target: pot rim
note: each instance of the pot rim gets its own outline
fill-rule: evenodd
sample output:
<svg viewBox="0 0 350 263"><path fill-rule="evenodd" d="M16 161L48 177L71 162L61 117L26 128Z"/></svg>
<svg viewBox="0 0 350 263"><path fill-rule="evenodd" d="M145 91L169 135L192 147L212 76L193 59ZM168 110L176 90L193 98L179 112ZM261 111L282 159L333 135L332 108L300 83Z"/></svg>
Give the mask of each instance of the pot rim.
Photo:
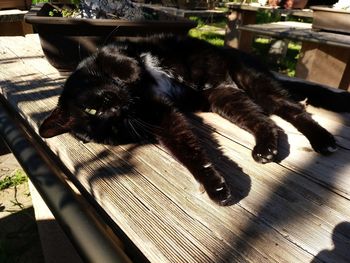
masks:
<svg viewBox="0 0 350 263"><path fill-rule="evenodd" d="M174 20L167 20L163 19L159 20L140 20L142 19L135 20L109 19L78 18L54 17L46 16L37 14L45 5L52 5L49 3L41 3L33 6L30 10L24 17L25 22L32 24L42 24L65 25L85 25L87 24L99 26L120 26L141 27L145 27L156 24L164 26L174 26L176 27L186 25L190 28L197 26L196 22L190 20L185 18L180 17L166 13L164 13L176 19ZM161 11L157 10L153 10L160 13Z"/></svg>

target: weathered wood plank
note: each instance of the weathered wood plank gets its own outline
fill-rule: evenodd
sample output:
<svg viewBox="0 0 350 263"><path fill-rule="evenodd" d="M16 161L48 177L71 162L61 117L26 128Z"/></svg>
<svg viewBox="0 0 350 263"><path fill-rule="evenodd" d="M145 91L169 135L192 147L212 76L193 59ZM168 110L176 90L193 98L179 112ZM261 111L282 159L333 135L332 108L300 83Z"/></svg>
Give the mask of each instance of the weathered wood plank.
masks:
<svg viewBox="0 0 350 263"><path fill-rule="evenodd" d="M325 84L334 87L338 87L344 90L349 90L350 86L348 76L348 70L350 58L350 41L347 48L345 47L338 47L330 46L327 44L312 43L304 42L301 49L299 58L296 68L296 76L307 80ZM337 35L341 37L341 33Z"/></svg>
<svg viewBox="0 0 350 263"><path fill-rule="evenodd" d="M334 225L347 220L346 219L350 217L346 208L348 200L336 197L325 188L321 186L303 178L302 174L282 169L276 164L261 165L257 167L253 164L249 166L245 164L244 171L251 176L253 183L249 195L241 201L241 204L257 216L265 218L273 227L279 230L281 234L286 235L286 237L311 253L315 253L320 243L314 242L321 239L321 242L329 242ZM234 147L228 142L222 142L222 144L229 147L228 154L238 151L239 147ZM236 153L242 160L250 158L250 149L249 151ZM265 206L268 205L272 210L261 208L261 205ZM320 225L323 228L315 231ZM238 156L232 156L233 159ZM329 196L332 196L331 201Z"/></svg>
<svg viewBox="0 0 350 263"><path fill-rule="evenodd" d="M250 156L254 142L253 137L215 114L204 113L193 117L192 123L217 168L227 177L230 186L240 192L242 196L237 203L227 207L220 207L210 201L206 195L199 192L197 184L189 172L175 160L158 144L108 146L91 143L83 144L69 135L63 135L46 141L80 183L95 199L151 262L309 262L324 249L332 249L334 241L338 248L330 253L323 253L319 259L329 262L346 262L350 256L346 244L349 244L349 233L335 231L336 227L350 220L349 180L347 175L350 171L349 152L343 149L328 158L312 152L307 140L289 124L275 117L277 123L286 130L290 144L288 156L282 162L263 165L255 163ZM0 38L0 62L6 61L6 67L0 67L0 85L2 94L8 98L35 130L46 113L54 107L64 80L47 63L38 49L30 50L31 43L38 43L36 37L30 38ZM315 118L336 135L342 145L350 147L349 114L337 114L311 108Z"/></svg>
<svg viewBox="0 0 350 263"><path fill-rule="evenodd" d="M0 23L5 22L22 22L24 18L24 15L29 11L18 10L20 9L12 9L8 10L0 10Z"/></svg>
<svg viewBox="0 0 350 263"><path fill-rule="evenodd" d="M307 23L288 21L284 22L275 22L271 23L261 24L244 25L239 27L239 30L247 31L252 32L259 35L269 36L279 38L286 38L298 41L302 41L322 44L326 44L331 46L349 48L350 44L350 36L344 34L340 34L328 32L318 31L314 31L311 29L312 25Z"/></svg>

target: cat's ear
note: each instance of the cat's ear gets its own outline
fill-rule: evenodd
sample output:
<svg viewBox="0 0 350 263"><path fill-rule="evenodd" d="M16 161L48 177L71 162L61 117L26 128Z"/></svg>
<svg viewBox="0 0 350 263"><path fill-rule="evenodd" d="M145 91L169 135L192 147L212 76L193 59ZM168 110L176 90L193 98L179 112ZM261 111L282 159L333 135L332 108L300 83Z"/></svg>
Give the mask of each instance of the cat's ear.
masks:
<svg viewBox="0 0 350 263"><path fill-rule="evenodd" d="M57 106L51 113L43 122L40 126L39 128L39 132L40 136L45 138L49 138L68 132L72 130L76 123L75 119L68 113L68 114L59 106Z"/></svg>
<svg viewBox="0 0 350 263"><path fill-rule="evenodd" d="M114 78L118 78L127 83L131 83L139 79L140 75L141 69L137 60L129 56L127 56L119 52L116 46L106 46L100 50L96 59L97 64L109 75Z"/></svg>

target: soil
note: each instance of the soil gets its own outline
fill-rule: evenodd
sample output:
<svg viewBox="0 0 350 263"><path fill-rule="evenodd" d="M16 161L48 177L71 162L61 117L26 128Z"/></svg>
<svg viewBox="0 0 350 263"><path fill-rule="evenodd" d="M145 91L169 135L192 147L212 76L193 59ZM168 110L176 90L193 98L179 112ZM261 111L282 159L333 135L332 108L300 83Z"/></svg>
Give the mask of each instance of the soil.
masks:
<svg viewBox="0 0 350 263"><path fill-rule="evenodd" d="M44 263L44 259L41 246L31 198L27 181L19 185L0 190L0 262L3 263L21 262L32 263ZM21 167L16 160L14 156L10 152L0 138L0 180L12 175Z"/></svg>

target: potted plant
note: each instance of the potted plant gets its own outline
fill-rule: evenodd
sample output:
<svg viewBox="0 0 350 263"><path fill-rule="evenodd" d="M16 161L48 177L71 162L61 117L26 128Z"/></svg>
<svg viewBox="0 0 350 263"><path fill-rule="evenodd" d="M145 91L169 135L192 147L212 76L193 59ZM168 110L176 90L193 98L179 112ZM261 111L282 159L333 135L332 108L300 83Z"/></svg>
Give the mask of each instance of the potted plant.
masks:
<svg viewBox="0 0 350 263"><path fill-rule="evenodd" d="M118 38L124 38L143 37L155 34L165 33L180 34L187 34L189 29L197 25L193 22L183 18L174 16L154 9L133 3L128 0L108 0L103 1L95 0L83 0L76 3L69 4L61 3L43 3L34 5L25 17L26 22L32 24L34 28L39 35L43 51L48 61L62 73L69 72L75 69L77 65L82 59L95 51L99 46L104 45Z"/></svg>

